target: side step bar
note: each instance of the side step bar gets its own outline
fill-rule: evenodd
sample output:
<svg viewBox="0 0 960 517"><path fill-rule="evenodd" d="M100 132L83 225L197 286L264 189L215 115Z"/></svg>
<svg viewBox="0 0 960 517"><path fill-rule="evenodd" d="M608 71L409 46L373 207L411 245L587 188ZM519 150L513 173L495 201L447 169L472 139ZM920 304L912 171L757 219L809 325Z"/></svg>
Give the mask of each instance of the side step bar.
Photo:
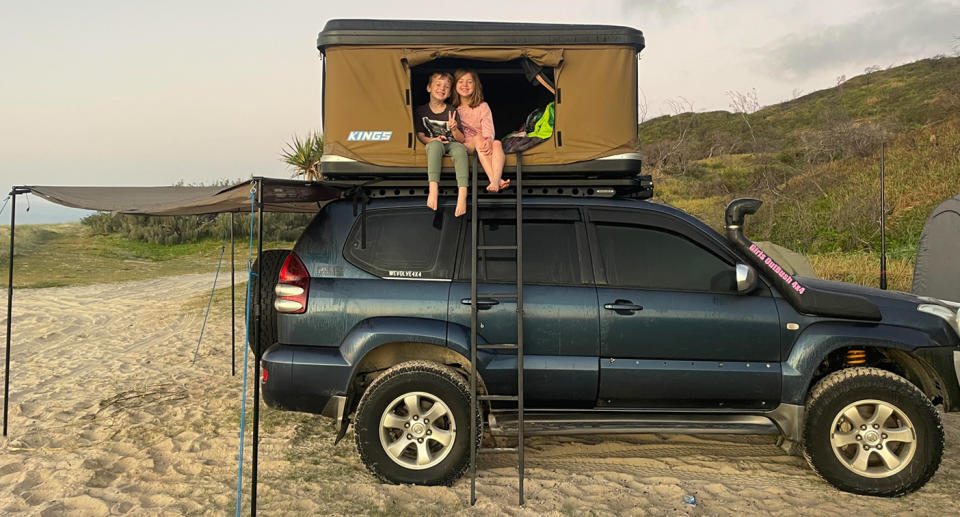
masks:
<svg viewBox="0 0 960 517"><path fill-rule="evenodd" d="M720 414L632 413L613 412L609 413L528 412L524 416L524 435L554 435L652 433L691 434L734 434L777 435L781 432L771 419L761 415ZM493 436L515 436L518 430L516 413L509 411L495 411L490 414L489 429Z"/></svg>

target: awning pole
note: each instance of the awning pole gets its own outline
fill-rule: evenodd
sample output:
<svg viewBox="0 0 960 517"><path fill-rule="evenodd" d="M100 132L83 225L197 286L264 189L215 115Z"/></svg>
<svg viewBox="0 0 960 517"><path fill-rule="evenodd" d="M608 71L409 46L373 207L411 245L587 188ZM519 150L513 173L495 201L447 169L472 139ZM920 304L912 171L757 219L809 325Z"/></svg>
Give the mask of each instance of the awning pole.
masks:
<svg viewBox="0 0 960 517"><path fill-rule="evenodd" d="M10 371L11 338L12 322L13 275L14 263L14 244L16 201L18 191L15 187L10 194L12 203L10 215L10 241L8 281L8 298L6 330L5 370L4 379L4 396L3 419L3 436L7 436L8 430L9 383Z"/></svg>
<svg viewBox="0 0 960 517"><path fill-rule="evenodd" d="M261 319L263 310L262 306L263 302L261 287L263 260L262 262L263 242L263 182L261 177L258 181L257 195L258 199L258 241L256 291L257 295L253 298L257 300L255 324L256 348L255 355L253 425L252 465L251 482L251 516L255 517L256 513L258 466L259 424L260 376L260 360L262 352Z"/></svg>
<svg viewBox="0 0 960 517"><path fill-rule="evenodd" d="M235 376L236 348L235 350L236 340L235 332L236 328L235 313L235 249L234 226L234 213L230 211L230 229L231 251L231 376Z"/></svg>

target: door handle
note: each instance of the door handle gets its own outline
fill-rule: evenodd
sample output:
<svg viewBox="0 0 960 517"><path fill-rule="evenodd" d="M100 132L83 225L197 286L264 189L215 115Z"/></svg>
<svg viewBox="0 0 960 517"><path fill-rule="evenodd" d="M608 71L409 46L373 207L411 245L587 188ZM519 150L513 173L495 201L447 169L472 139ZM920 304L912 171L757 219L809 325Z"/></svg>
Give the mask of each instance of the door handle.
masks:
<svg viewBox="0 0 960 517"><path fill-rule="evenodd" d="M616 311L621 314L626 313L628 314L637 311L643 310L642 306L634 304L629 300L618 299L613 303L608 303L604 305L604 309Z"/></svg>
<svg viewBox="0 0 960 517"><path fill-rule="evenodd" d="M497 300L489 298L483 298L477 297L477 310L485 310L501 303ZM462 305L468 305L468 306L472 304L471 298L464 298L460 300Z"/></svg>

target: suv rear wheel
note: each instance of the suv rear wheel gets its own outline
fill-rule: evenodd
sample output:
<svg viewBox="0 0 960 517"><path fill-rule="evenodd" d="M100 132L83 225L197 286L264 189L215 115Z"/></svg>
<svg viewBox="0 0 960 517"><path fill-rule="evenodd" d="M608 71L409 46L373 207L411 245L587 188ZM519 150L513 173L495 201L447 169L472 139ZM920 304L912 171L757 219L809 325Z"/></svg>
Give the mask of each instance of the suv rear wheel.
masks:
<svg viewBox="0 0 960 517"><path fill-rule="evenodd" d="M860 494L893 497L907 494L920 488L933 476L941 462L944 444L944 434L937 410L918 388L902 377L880 369L863 367L846 369L832 373L819 382L811 392L808 402L804 436L805 456L812 467L821 477L842 490Z"/></svg>
<svg viewBox="0 0 960 517"><path fill-rule="evenodd" d="M470 433L470 410L469 391L465 379L450 367L427 361L413 361L402 363L387 370L368 387L360 401L356 412L355 433L357 447L361 458L368 469L382 481L401 484L449 485L461 477L468 465ZM480 421L478 412L477 423L479 429Z"/></svg>

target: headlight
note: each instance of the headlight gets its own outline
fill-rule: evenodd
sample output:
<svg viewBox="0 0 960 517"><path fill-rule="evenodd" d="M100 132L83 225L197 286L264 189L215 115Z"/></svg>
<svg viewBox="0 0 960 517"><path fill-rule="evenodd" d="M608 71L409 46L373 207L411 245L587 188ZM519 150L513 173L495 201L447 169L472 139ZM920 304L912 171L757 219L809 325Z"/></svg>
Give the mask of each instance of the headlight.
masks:
<svg viewBox="0 0 960 517"><path fill-rule="evenodd" d="M960 337L960 310L953 309L942 305L934 304L921 304L917 306L918 311L934 315L946 320L956 333Z"/></svg>

